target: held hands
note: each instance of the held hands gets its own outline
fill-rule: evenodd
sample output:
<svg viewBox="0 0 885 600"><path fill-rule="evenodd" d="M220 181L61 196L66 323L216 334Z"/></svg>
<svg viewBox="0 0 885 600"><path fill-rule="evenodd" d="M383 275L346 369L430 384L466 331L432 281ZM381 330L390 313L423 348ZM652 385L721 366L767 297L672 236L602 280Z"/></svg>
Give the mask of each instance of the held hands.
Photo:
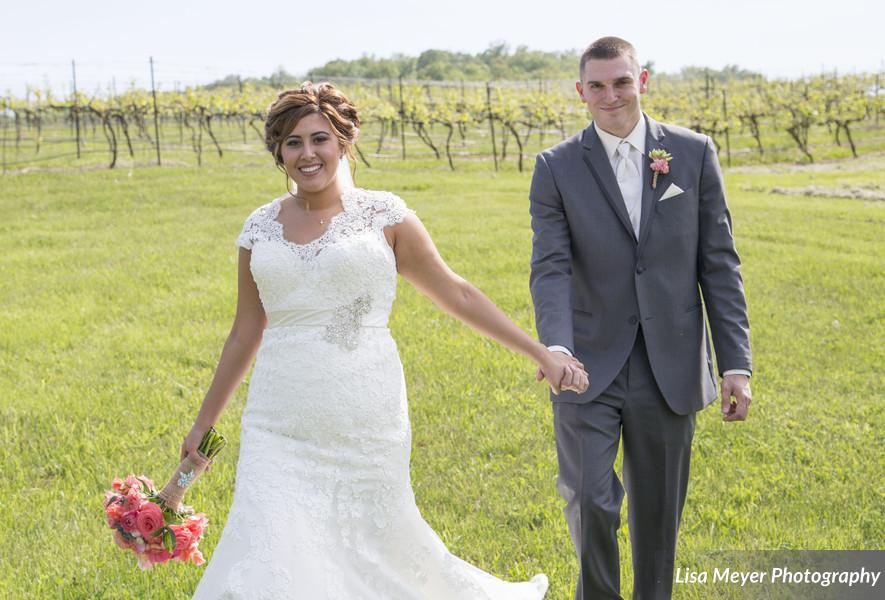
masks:
<svg viewBox="0 0 885 600"><path fill-rule="evenodd" d="M589 385L589 377L580 361L562 352L547 350L543 358L539 363L539 367L536 376L537 382L546 378L554 394L558 395L561 390L571 390L582 394Z"/></svg>
<svg viewBox="0 0 885 600"><path fill-rule="evenodd" d="M720 387L721 395L721 409L724 416L723 420L728 422L733 421L745 421L748 415L749 406L751 402L751 392L749 383L749 379L746 375L736 374L727 375L722 379ZM731 400L733 395L734 401Z"/></svg>

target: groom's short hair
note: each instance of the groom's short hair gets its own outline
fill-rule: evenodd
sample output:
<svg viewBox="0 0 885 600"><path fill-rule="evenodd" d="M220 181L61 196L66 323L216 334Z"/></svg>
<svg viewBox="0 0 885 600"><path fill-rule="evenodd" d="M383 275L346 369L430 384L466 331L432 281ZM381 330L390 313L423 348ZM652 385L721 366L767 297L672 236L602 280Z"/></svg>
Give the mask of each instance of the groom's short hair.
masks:
<svg viewBox="0 0 885 600"><path fill-rule="evenodd" d="M608 60L617 58L621 56L627 57L634 65L638 69L640 69L640 64L638 58L638 54L634 46L629 42L621 38L610 36L606 36L598 39L591 43L582 54L579 69L579 77L582 78L585 65L590 59L597 59Z"/></svg>

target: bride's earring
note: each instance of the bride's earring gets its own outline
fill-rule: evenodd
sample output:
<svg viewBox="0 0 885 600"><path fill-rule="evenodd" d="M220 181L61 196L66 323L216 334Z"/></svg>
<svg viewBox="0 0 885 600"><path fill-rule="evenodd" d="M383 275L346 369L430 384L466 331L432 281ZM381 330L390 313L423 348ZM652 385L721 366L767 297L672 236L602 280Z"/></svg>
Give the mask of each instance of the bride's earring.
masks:
<svg viewBox="0 0 885 600"><path fill-rule="evenodd" d="M280 165L277 165L277 168L281 171L284 176L285 181L284 186L288 194L292 195L296 195L297 186L294 185L294 182L289 175L285 168ZM294 186L295 190L292 190Z"/></svg>

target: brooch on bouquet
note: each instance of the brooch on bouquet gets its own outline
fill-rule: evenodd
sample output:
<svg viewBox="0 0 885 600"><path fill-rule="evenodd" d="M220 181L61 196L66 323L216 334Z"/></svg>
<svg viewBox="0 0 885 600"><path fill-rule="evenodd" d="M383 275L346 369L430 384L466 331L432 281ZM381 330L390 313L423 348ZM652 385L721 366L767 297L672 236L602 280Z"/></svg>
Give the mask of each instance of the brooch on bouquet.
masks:
<svg viewBox="0 0 885 600"><path fill-rule="evenodd" d="M661 174L665 175L669 173L669 162L674 157L664 149L654 149L649 152L649 157L651 161L650 167L653 172L652 189L656 189L657 180L659 175Z"/></svg>
<svg viewBox="0 0 885 600"><path fill-rule="evenodd" d="M203 513L194 514L193 508L183 505L181 501L187 488L202 474L226 443L225 438L211 427L203 437L196 453L191 453L182 460L176 471L162 490L157 491L153 481L145 476L128 475L125 480L118 477L114 478L111 490L105 492L104 508L108 526L114 530L114 540L120 548L132 551L137 557L138 567L144 570L173 559L200 565L206 562L198 547L209 520Z"/></svg>

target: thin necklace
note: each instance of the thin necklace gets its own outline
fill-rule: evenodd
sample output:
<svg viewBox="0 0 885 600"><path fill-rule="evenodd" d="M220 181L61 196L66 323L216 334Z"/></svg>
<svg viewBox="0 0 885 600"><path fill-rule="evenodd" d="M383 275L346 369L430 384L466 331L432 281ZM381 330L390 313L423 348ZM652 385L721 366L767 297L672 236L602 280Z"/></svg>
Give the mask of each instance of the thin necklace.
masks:
<svg viewBox="0 0 885 600"><path fill-rule="evenodd" d="M298 204L298 199L304 200L305 205L305 211L309 216L311 211L310 208L309 200L301 197L294 194L290 191L290 195L292 196L295 201L296 205ZM319 219L319 224L324 226L326 222L326 218L321 216Z"/></svg>

